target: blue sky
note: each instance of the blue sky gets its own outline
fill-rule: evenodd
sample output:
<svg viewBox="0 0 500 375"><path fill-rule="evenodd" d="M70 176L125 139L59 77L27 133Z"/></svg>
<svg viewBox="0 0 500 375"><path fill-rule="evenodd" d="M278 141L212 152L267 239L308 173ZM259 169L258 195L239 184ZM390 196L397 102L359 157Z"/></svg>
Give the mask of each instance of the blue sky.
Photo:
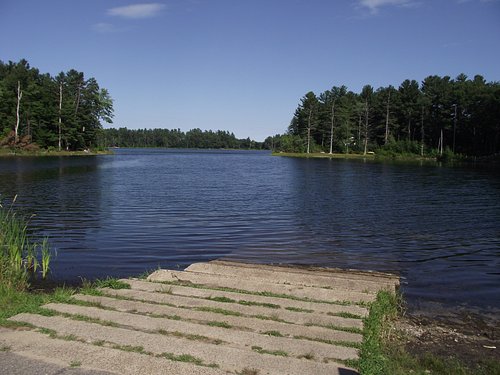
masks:
<svg viewBox="0 0 500 375"><path fill-rule="evenodd" d="M193 128L229 130L240 138L248 137L260 141L271 135L284 132L301 97L308 91L319 93L337 85L345 85L357 93L365 83L377 87L391 85L397 86L406 78L422 81L428 75L447 75L454 77L463 72L470 77L480 73L489 81L500 81L500 0L172 0L42 0L0 0L0 61L27 59L31 65L53 75L73 68L97 79L101 87L107 88L114 100L115 117L113 126L133 128L179 128L185 131Z"/></svg>

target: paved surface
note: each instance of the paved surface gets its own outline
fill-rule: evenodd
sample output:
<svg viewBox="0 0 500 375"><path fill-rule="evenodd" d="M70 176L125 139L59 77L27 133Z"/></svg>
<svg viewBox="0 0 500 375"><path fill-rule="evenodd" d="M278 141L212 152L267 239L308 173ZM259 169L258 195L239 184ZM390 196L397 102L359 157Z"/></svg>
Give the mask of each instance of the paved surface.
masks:
<svg viewBox="0 0 500 375"><path fill-rule="evenodd" d="M214 261L194 264L183 271L159 270L150 275L147 280L122 280L130 285L130 289L101 289L99 295L75 295L72 303L52 303L45 306L49 314L19 314L10 319L27 325L20 330L0 330L0 367L5 374L82 374L192 374L196 375L239 374L341 375L356 374L347 364L358 358L358 348L362 338L363 319L368 313L367 304L375 299L377 291L382 289L395 290L399 281L395 276L385 274L315 268L295 268Z"/></svg>

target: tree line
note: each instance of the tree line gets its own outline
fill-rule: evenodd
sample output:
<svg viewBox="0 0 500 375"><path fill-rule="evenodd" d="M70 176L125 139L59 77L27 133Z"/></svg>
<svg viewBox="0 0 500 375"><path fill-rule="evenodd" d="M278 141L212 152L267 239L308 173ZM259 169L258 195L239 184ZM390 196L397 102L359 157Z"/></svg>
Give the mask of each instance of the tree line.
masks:
<svg viewBox="0 0 500 375"><path fill-rule="evenodd" d="M365 154L374 151L378 153L416 154L423 156L438 156L447 153L474 156L494 155L500 152L500 84L496 82L486 82L482 76L477 75L471 80L463 73L453 79L448 76L427 76L420 85L416 80L404 80L397 89L391 85L375 89L369 85L365 85L359 94L349 91L346 86L336 86L318 95L311 91L302 97L285 134L267 138L264 144L275 150L289 152L345 152L357 152Z"/></svg>
<svg viewBox="0 0 500 375"><path fill-rule="evenodd" d="M179 129L143 129L112 128L101 131L99 138L99 143L101 147L153 147L176 148L225 149L258 149L262 148L262 143L253 141L249 138L243 139L237 139L234 134L227 131L222 131L202 130L198 128L184 132Z"/></svg>
<svg viewBox="0 0 500 375"><path fill-rule="evenodd" d="M100 88L94 77L86 79L83 72L72 69L67 72L62 72L54 77L47 73L41 73L37 68L32 68L26 60L22 59L18 63L10 61L6 63L0 61L0 139L4 145L12 147L27 146L71 150L80 150L97 146L97 137L102 128L101 121L111 123L113 116L113 101L106 89Z"/></svg>

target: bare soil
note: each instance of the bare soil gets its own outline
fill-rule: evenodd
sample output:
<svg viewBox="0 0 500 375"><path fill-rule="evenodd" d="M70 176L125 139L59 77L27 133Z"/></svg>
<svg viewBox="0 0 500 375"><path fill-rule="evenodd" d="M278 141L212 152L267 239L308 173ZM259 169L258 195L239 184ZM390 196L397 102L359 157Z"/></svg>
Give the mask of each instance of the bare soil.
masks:
<svg viewBox="0 0 500 375"><path fill-rule="evenodd" d="M482 362L489 361L500 362L500 322L487 320L479 315L467 314L467 316L444 319L413 315L408 315L401 318L394 325L394 333L400 341L404 342L406 351L416 357L421 357L429 354L443 358L456 359L469 368L474 368Z"/></svg>

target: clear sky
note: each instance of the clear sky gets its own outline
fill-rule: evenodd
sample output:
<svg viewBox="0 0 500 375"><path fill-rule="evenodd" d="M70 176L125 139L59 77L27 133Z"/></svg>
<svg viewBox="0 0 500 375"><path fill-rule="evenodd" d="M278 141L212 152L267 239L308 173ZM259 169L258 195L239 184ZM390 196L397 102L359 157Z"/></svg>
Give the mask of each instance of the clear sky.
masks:
<svg viewBox="0 0 500 375"><path fill-rule="evenodd" d="M308 91L319 93L337 85L344 85L358 93L364 84L370 84L376 88L390 84L397 86L406 78L422 81L428 75L448 75L453 78L462 72L471 77L480 73L488 81L500 81L500 1L496 0L146 0L0 0L0 61L26 59L43 73L56 74L73 68L97 79L100 86L108 89L114 100L115 117L113 126L133 128L179 128L184 131L194 128L232 131L239 138L250 138L261 141L271 134L284 133L301 97Z"/></svg>

